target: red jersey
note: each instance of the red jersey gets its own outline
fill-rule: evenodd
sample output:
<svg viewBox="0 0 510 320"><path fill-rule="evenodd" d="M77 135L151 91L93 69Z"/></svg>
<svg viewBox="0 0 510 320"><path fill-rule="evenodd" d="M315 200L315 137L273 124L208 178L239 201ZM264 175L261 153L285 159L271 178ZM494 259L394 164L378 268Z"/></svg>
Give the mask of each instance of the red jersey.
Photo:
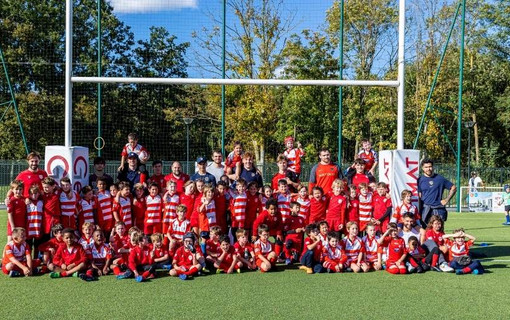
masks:
<svg viewBox="0 0 510 320"><path fill-rule="evenodd" d="M349 205L347 211L348 222L349 221L353 221L357 223L359 226L359 200L356 198L352 199L349 199L348 201Z"/></svg>
<svg viewBox="0 0 510 320"><path fill-rule="evenodd" d="M269 240L265 241L263 241L260 239L258 239L254 244L254 252L257 258L259 256L257 255L262 255L265 257L267 257L272 251L273 253L272 244Z"/></svg>
<svg viewBox="0 0 510 320"><path fill-rule="evenodd" d="M194 206L195 199L195 195L194 194L188 195L184 193L183 193L181 194L180 195L180 202L181 204L186 206L187 210L186 215L186 219L190 220Z"/></svg>
<svg viewBox="0 0 510 320"><path fill-rule="evenodd" d="M272 190L276 192L278 189L278 182L283 179L286 179L286 174L284 173L277 173L273 176L272 180L271 185Z"/></svg>
<svg viewBox="0 0 510 320"><path fill-rule="evenodd" d="M334 222L334 224L343 224L345 227L346 219L345 215L347 204L346 198L342 194L336 195L330 193L328 207L326 214L326 221L330 224L330 228L334 228L334 231L338 231L337 226L332 225L331 222Z"/></svg>
<svg viewBox="0 0 510 320"><path fill-rule="evenodd" d="M270 215L268 211L264 210L255 220L253 224L253 234L257 234L258 232L258 228L261 224L265 224L268 226L270 235L282 235L283 227L281 218L279 214L277 213L274 215Z"/></svg>
<svg viewBox="0 0 510 320"><path fill-rule="evenodd" d="M296 229L305 227L305 221L302 217L298 216L290 216L283 224L283 229L286 234L286 240L291 238L294 242L301 243L303 238L303 232L297 233L295 232ZM287 233L290 231L294 231L293 233Z"/></svg>
<svg viewBox="0 0 510 320"><path fill-rule="evenodd" d="M324 194L327 194L331 189L332 184L334 180L340 177L341 173L341 169L337 164L331 163L326 165L320 163L313 167L310 174L309 189L309 194L312 194L312 190L315 185L320 186L323 190Z"/></svg>
<svg viewBox="0 0 510 320"><path fill-rule="evenodd" d="M11 240L5 245L3 253L2 265L4 266L9 263L10 263L10 258L15 258L17 261L22 262L26 262L26 257L27 255L31 255L30 247L28 246L26 242L23 242L18 244Z"/></svg>
<svg viewBox="0 0 510 320"><path fill-rule="evenodd" d="M231 200L232 227L244 228L245 226L246 216L247 196L245 192L240 194L234 193Z"/></svg>
<svg viewBox="0 0 510 320"><path fill-rule="evenodd" d="M56 251L61 246L65 246L65 244L63 240L59 240L56 238L51 238L50 240L40 245L39 244L38 250L41 252L49 252L50 249L54 249Z"/></svg>
<svg viewBox="0 0 510 320"><path fill-rule="evenodd" d="M156 183L159 187L160 192L164 191L166 188L166 186L165 175L161 174L159 175L152 175L148 180L148 185L150 185L150 183Z"/></svg>
<svg viewBox="0 0 510 320"><path fill-rule="evenodd" d="M140 155L141 152L144 151L148 154L146 155L149 156L149 154L146 148L139 144L138 144L134 147L132 147L130 143L127 143L123 148L121 153L121 157L123 157L127 158L128 154L132 152L137 153L135 154Z"/></svg>
<svg viewBox="0 0 510 320"><path fill-rule="evenodd" d="M61 222L65 227L69 227L75 229L76 227L76 219L78 211L78 202L80 199L78 193L71 189L68 194L62 191L59 192L59 197L61 213Z"/></svg>
<svg viewBox="0 0 510 320"><path fill-rule="evenodd" d="M163 246L162 246L159 248L154 248L154 246L153 244L149 244L149 250L150 252L154 252L154 256L151 258L154 264L154 260L157 259L162 258L166 255L169 254L168 250Z"/></svg>
<svg viewBox="0 0 510 320"><path fill-rule="evenodd" d="M221 228L221 230L227 231L227 200L225 195L223 194L216 194L214 199L216 208L216 215L217 223Z"/></svg>
<svg viewBox="0 0 510 320"><path fill-rule="evenodd" d="M387 196L381 196L377 194L377 195L374 196L373 201L373 218L378 220L382 219L382 218L388 210L391 210L392 204L391 199L386 197ZM381 226L382 230L380 231L385 232L390 219L390 215L389 215L382 221Z"/></svg>
<svg viewBox="0 0 510 320"><path fill-rule="evenodd" d="M300 204L300 209L299 216L305 220L305 224L308 224L308 222L310 214L310 200L308 197L302 198L298 196L293 200Z"/></svg>
<svg viewBox="0 0 510 320"><path fill-rule="evenodd" d="M189 176L187 174L183 173L181 173L179 177L176 177L172 172L164 177L165 182L165 186L168 182L169 181L174 181L176 184L176 189L177 193L183 193L184 191L184 184L189 180Z"/></svg>
<svg viewBox="0 0 510 320"><path fill-rule="evenodd" d="M373 166L375 162L378 162L378 157L377 153L374 149L370 149L367 153L365 150L361 150L358 154L358 158L360 158L364 160L365 164L365 170L370 170Z"/></svg>
<svg viewBox="0 0 510 320"><path fill-rule="evenodd" d="M251 253L254 252L253 246L248 242L247 242L245 246L241 246L239 242L236 242L233 247L234 247L235 251L236 254L244 258L245 257L245 253L248 252L250 255L251 258Z"/></svg>
<svg viewBox="0 0 510 320"><path fill-rule="evenodd" d="M310 200L310 211L309 222L312 223L318 222L324 220L326 217L326 210L328 206L328 199L326 196L322 196L318 201L314 196Z"/></svg>
<svg viewBox="0 0 510 320"><path fill-rule="evenodd" d="M159 225L161 222L161 218L163 206L163 202L160 195L153 196L149 195L145 199L146 207L144 225Z"/></svg>
<svg viewBox="0 0 510 320"><path fill-rule="evenodd" d="M301 172L301 159L305 154L303 150L298 148L292 148L294 149L289 149L285 150L283 154L287 160L288 168L288 170L294 172L299 175Z"/></svg>
<svg viewBox="0 0 510 320"><path fill-rule="evenodd" d="M387 252L388 252L387 264L390 265L388 264L396 263L401 257L407 253L405 242L402 238L396 237L398 238L392 238L388 236L384 239L382 247L383 246L388 248Z"/></svg>
<svg viewBox="0 0 510 320"><path fill-rule="evenodd" d="M176 219L171 220L171 221L167 231L168 234L174 239L182 241L183 237L185 233L190 231L191 228L189 220L185 220L181 221L177 219Z"/></svg>
<svg viewBox="0 0 510 320"><path fill-rule="evenodd" d="M365 261L370 262L375 262L378 260L379 246L378 239L380 238L377 236L371 238L367 235L362 238L362 240L364 247L365 257Z"/></svg>
<svg viewBox="0 0 510 320"><path fill-rule="evenodd" d="M100 228L106 231L111 231L112 227L113 229L114 221L112 211L112 202L111 195L109 191L103 191L97 193L96 198L97 222Z"/></svg>
<svg viewBox="0 0 510 320"><path fill-rule="evenodd" d="M367 224L371 221L372 217L373 206L372 197L372 193L367 193L366 197L361 194L358 196L359 206L359 211L360 231L366 230L365 229Z"/></svg>
<svg viewBox="0 0 510 320"><path fill-rule="evenodd" d="M105 265L107 260L111 259L112 258L112 254L111 247L107 244L104 243L100 245L93 243L90 247L89 255L88 260L99 268L103 268Z"/></svg>
<svg viewBox="0 0 510 320"><path fill-rule="evenodd" d="M86 255L81 245L74 243L69 249L66 244L66 246L60 246L57 250L53 258L53 262L55 265L60 267L63 264L67 265L74 264L78 265L79 264L86 261Z"/></svg>
<svg viewBox="0 0 510 320"><path fill-rule="evenodd" d="M193 264L193 253L183 246L180 246L176 251L173 257L173 263L177 265L178 266L183 266L187 268L189 268L194 265Z"/></svg>
<svg viewBox="0 0 510 320"><path fill-rule="evenodd" d="M209 231L211 227L215 226L217 225L216 212L215 201L211 199L211 202L203 208L200 205L199 220L199 229L202 231Z"/></svg>
<svg viewBox="0 0 510 320"><path fill-rule="evenodd" d="M225 162L225 166L228 167L235 168L237 164L238 163L242 161L242 154L235 154L233 150L231 153L229 153L227 157Z"/></svg>
<svg viewBox="0 0 510 320"><path fill-rule="evenodd" d="M356 186L357 189L359 190L358 188L359 184L364 183L368 184L367 185L371 182L370 181L367 175L363 173L356 173L352 178L352 184Z"/></svg>
<svg viewBox="0 0 510 320"><path fill-rule="evenodd" d="M136 226L142 230L144 230L144 225L145 213L147 209L145 196L141 198L137 198L133 200L132 205L131 220L132 218L132 225Z"/></svg>
<svg viewBox="0 0 510 320"><path fill-rule="evenodd" d="M53 193L43 193L43 234L51 234L51 227L56 224L60 223L61 214L60 201L58 192L54 191Z"/></svg>
<svg viewBox="0 0 510 320"><path fill-rule="evenodd" d="M215 242L211 239L207 239L209 240L206 240L206 254L209 255L216 255L218 258L222 251L220 247L220 243L219 241Z"/></svg>
<svg viewBox="0 0 510 320"><path fill-rule="evenodd" d="M411 213L416 221L417 221L421 218L419 213L417 207L412 204L408 204L402 203L400 205L396 207L391 217L390 222L398 223L402 223L402 218L405 213Z"/></svg>
<svg viewBox="0 0 510 320"><path fill-rule="evenodd" d="M78 207L79 215L78 214L79 227L81 227L85 222L89 222L94 224L96 223L95 221L94 214L96 210L96 202L94 198L90 200L82 199L80 199L78 203Z"/></svg>
<svg viewBox="0 0 510 320"><path fill-rule="evenodd" d="M431 229L427 229L425 235L425 239L428 240L433 240L437 245L438 246L443 246L445 243L445 239L443 238L444 232L441 231L437 232Z"/></svg>
<svg viewBox="0 0 510 320"><path fill-rule="evenodd" d="M133 271L135 271L138 266L147 265L152 263L152 261L150 255L149 247L145 246L141 247L137 245L130 250L128 261L128 268Z"/></svg>
<svg viewBox="0 0 510 320"><path fill-rule="evenodd" d="M451 261L455 258L463 256L468 256L470 247L474 244L474 241L470 240L460 245L458 244L454 241L448 240L447 245L449 249L449 261Z"/></svg>
<svg viewBox="0 0 510 320"><path fill-rule="evenodd" d="M18 174L18 175L15 180L21 180L23 183L23 197L28 198L29 196L29 190L31 186L35 184L35 185L39 186L39 190L43 190L42 185L42 180L47 177L47 173L43 170L39 169L38 168L36 172L33 172L27 169Z"/></svg>
<svg viewBox="0 0 510 320"><path fill-rule="evenodd" d="M110 244L115 254L116 255L117 255L119 250L123 248L128 248L130 243L130 240L128 235L120 236L116 233L110 240Z"/></svg>
<svg viewBox="0 0 510 320"><path fill-rule="evenodd" d="M319 242L313 250L313 253L314 259L316 262L320 262L322 258L323 246L321 241L319 241ZM301 258L308 250L308 246L316 242L309 237L307 237L304 242L303 250L302 253Z"/></svg>
<svg viewBox="0 0 510 320"><path fill-rule="evenodd" d="M163 230L166 229L169 224L171 220L175 219L177 217L176 208L179 205L180 201L180 197L178 193L176 193L172 195L168 194L164 198L163 200L164 206L162 222L163 222Z"/></svg>
<svg viewBox="0 0 510 320"><path fill-rule="evenodd" d="M13 216L14 226L10 225L9 221L7 222L8 230L8 235L11 235L12 229L16 227L21 227L25 228L26 224L27 206L24 198L17 198L12 196L9 200L9 203L7 207L7 212Z"/></svg>
<svg viewBox="0 0 510 320"><path fill-rule="evenodd" d="M246 213L245 226L249 227L253 225L253 223L257 216L260 208L261 207L261 203L260 198L258 192L253 195L251 193L247 192L247 201L245 215Z"/></svg>
<svg viewBox="0 0 510 320"><path fill-rule="evenodd" d="M114 201L113 207L113 211L118 213L118 214L120 221L122 221L126 224L126 228L128 231L130 227L131 229L132 224L131 203L131 198L129 197L121 197L123 196L119 197L119 201Z"/></svg>
<svg viewBox="0 0 510 320"><path fill-rule="evenodd" d="M343 263L347 261L347 257L341 245L337 245L336 247L331 247L328 243L323 249L323 257L325 261L329 261L337 263Z"/></svg>
<svg viewBox="0 0 510 320"><path fill-rule="evenodd" d="M44 201L40 200L32 201L26 206L27 216L26 227L27 235L27 239L31 239L33 238L37 239L42 237L43 207L43 202Z"/></svg>

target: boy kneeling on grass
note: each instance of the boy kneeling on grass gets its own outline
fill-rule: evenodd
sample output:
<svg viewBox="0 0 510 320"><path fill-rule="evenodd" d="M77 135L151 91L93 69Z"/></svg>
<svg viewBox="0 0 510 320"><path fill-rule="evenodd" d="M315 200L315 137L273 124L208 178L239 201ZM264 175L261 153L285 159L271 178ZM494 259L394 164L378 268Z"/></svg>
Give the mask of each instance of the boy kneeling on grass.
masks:
<svg viewBox="0 0 510 320"><path fill-rule="evenodd" d="M199 260L202 260L203 256L199 248L197 249L195 242L195 235L191 232L187 232L183 237L183 246L179 247L175 253L173 260L173 269L168 273L172 276L178 277L183 280L191 279L195 275L202 269L202 265Z"/></svg>
<svg viewBox="0 0 510 320"><path fill-rule="evenodd" d="M12 240L7 243L4 249L4 253L2 263L2 270L4 274L7 274L11 277L15 277L23 275L26 276L30 276L38 272L37 267L41 261L32 259L30 249L27 243L25 242L26 238L26 232L24 228L16 227L12 229L11 237L12 235Z"/></svg>
<svg viewBox="0 0 510 320"><path fill-rule="evenodd" d="M124 279L134 277L137 282L141 282L155 277L155 267L151 258L150 253L149 247L147 245L145 235L141 233L137 232L131 235L132 242L136 245L129 251L128 265L128 269L124 273L117 276L117 279Z"/></svg>

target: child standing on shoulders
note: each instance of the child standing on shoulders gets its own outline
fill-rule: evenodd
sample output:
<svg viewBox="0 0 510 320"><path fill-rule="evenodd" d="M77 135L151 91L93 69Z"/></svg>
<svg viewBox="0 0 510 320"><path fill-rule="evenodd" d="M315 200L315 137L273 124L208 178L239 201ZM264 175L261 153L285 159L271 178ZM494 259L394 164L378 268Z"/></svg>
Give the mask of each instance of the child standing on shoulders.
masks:
<svg viewBox="0 0 510 320"><path fill-rule="evenodd" d="M284 141L286 149L284 152L284 155L288 162L288 170L292 172L295 177L295 182L299 178L301 171L301 157L305 156L305 152L302 147L301 143L298 140L297 144L297 148L294 148L294 138L291 136L287 136Z"/></svg>
<svg viewBox="0 0 510 320"><path fill-rule="evenodd" d="M13 180L10 185L12 195L7 206L8 221L7 222L7 240L9 243L12 239L12 230L15 228L24 228L26 224L27 206L23 197L23 185L22 181L18 180Z"/></svg>
<svg viewBox="0 0 510 320"><path fill-rule="evenodd" d="M270 270L275 267L277 258L277 254L273 250L272 244L269 240L269 229L267 225L263 224L258 226L258 234L259 238L254 244L254 250L256 261L257 266L261 272L266 272Z"/></svg>
<svg viewBox="0 0 510 320"><path fill-rule="evenodd" d="M457 275L468 274L484 274L484 268L478 260L473 260L469 255L469 249L474 243L476 239L475 237L466 233L463 228L461 228L454 231L454 234L444 236L448 238L447 244L449 248L450 256L450 267L454 268ZM465 241L467 237L468 241Z"/></svg>
<svg viewBox="0 0 510 320"><path fill-rule="evenodd" d="M226 170L225 171L226 175L228 175L231 180L239 180L239 176L241 172L242 159L243 153L243 148L241 142L235 140L234 144L234 148L232 152L228 154L225 163Z"/></svg>
<svg viewBox="0 0 510 320"><path fill-rule="evenodd" d="M305 270L307 274L320 273L323 271L322 264L322 248L323 250L322 242L319 236L319 231L316 224L310 224L306 226L305 231L308 236L304 242L304 246L300 261L302 265L300 268Z"/></svg>
<svg viewBox="0 0 510 320"><path fill-rule="evenodd" d="M404 262L407 256L407 252L404 240L398 236L397 224L393 223L390 223L387 230L383 235L378 241L382 247L387 247L388 257L386 263L386 271L392 274L405 274L407 270Z"/></svg>
<svg viewBox="0 0 510 320"><path fill-rule="evenodd" d="M134 133L128 133L128 142L123 148L121 154L121 158L120 165L117 171L122 171L124 168L129 153L133 152L137 154L141 163L145 163L149 158L149 154L146 148L139 144L138 143L138 136Z"/></svg>

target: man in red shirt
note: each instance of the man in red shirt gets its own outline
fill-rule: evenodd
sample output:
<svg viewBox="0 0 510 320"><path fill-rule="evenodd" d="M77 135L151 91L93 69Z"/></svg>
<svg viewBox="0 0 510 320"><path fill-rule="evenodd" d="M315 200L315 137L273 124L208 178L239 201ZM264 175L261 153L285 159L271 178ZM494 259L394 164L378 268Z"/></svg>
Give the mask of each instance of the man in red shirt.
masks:
<svg viewBox="0 0 510 320"><path fill-rule="evenodd" d="M23 193L23 197L28 198L29 196L29 190L31 186L35 184L38 185L40 190L44 189L43 188L41 183L44 178L48 176L46 172L38 167L41 157L38 152L32 152L27 155L28 168L17 175L16 180L22 181L24 188ZM9 191L6 197L6 206L8 203L8 199L11 195L11 191Z"/></svg>
<svg viewBox="0 0 510 320"><path fill-rule="evenodd" d="M332 184L335 179L339 178L343 179L343 174L341 169L339 165L335 163L331 162L331 155L328 149L325 148L320 150L319 154L320 162L311 169L309 183L309 193L311 194L314 186L320 186L323 190L324 194L327 194L331 189Z"/></svg>
<svg viewBox="0 0 510 320"><path fill-rule="evenodd" d="M184 192L184 184L189 180L189 176L186 174L182 172L182 167L180 163L181 162L175 161L172 165L172 173L169 174L165 176L165 183L169 181L175 181L177 185L176 186L176 190L179 194Z"/></svg>

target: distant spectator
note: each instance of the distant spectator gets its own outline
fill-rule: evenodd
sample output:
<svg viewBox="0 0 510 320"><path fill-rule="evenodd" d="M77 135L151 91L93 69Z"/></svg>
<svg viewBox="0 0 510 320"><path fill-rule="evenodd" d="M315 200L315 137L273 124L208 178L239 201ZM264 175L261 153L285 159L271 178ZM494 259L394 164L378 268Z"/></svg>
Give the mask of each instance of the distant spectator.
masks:
<svg viewBox="0 0 510 320"><path fill-rule="evenodd" d="M474 171L471 173L471 177L469 180L469 192L477 192L477 188L484 188L484 184L481 178L478 176L476 171Z"/></svg>
<svg viewBox="0 0 510 320"><path fill-rule="evenodd" d="M177 161L173 162L171 169L173 171L169 174L165 176L165 182L172 181L176 182L176 189L178 193L183 193L184 191L184 184L189 180L189 176L186 174L182 172L182 166L180 162Z"/></svg>
<svg viewBox="0 0 510 320"><path fill-rule="evenodd" d="M211 174L206 171L207 165L207 159L204 157L198 157L196 161L197 163L198 172L197 172L190 177L190 180L195 181L199 180L199 179L203 180L205 184L211 184L214 189L216 186L216 180L215 176Z"/></svg>
<svg viewBox="0 0 510 320"><path fill-rule="evenodd" d="M213 174L217 182L220 181L222 176L225 175L225 170L226 168L224 164L222 164L223 158L221 151L217 150L215 150L212 155L213 162L212 162L208 164L206 169L208 173Z"/></svg>
<svg viewBox="0 0 510 320"><path fill-rule="evenodd" d="M96 157L93 162L94 168L94 172L93 174L89 176L89 185L93 187L94 190L97 190L97 178L102 178L106 179L107 189L114 183L114 178L104 172L105 166L106 166L106 162L104 158L100 157Z"/></svg>
<svg viewBox="0 0 510 320"><path fill-rule="evenodd" d="M309 193L312 194L312 190L314 186L320 186L323 190L324 194L327 194L331 189L332 184L335 179L339 178L343 178L343 174L341 168L338 164L331 162L331 155L329 149L324 148L319 151L319 156L320 162L311 169L309 183Z"/></svg>

